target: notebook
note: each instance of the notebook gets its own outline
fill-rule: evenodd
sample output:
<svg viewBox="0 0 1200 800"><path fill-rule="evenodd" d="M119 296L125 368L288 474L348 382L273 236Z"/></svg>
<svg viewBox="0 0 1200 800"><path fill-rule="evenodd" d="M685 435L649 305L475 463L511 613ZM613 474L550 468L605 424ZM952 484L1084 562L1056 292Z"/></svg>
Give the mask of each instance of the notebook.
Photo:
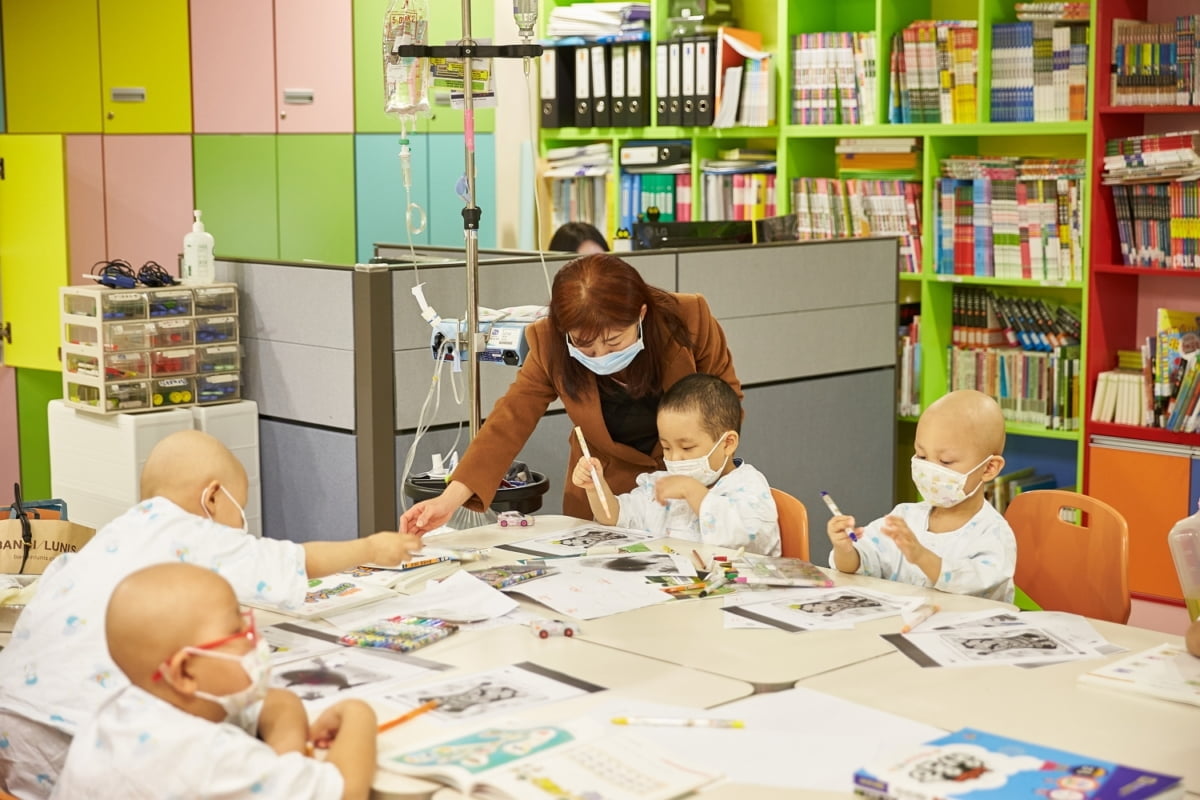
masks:
<svg viewBox="0 0 1200 800"><path fill-rule="evenodd" d="M1108 761L996 735L967 727L914 748L904 749L854 772L853 791L864 796L894 800L944 800L950 798L971 798L975 800L1037 800L1062 797L1074 800L1160 800L1182 794L1182 778L1119 765Z"/></svg>
<svg viewBox="0 0 1200 800"><path fill-rule="evenodd" d="M333 574L322 578L310 579L307 593L302 605L296 608L288 608L258 603L252 600L246 601L246 604L306 619L319 618L329 614L338 613L362 605L397 596L394 591L347 577L343 574Z"/></svg>
<svg viewBox="0 0 1200 800"><path fill-rule="evenodd" d="M762 585L802 587L830 587L835 584L828 576L812 563L795 558L748 556L743 554L738 571L738 582Z"/></svg>
<svg viewBox="0 0 1200 800"><path fill-rule="evenodd" d="M582 721L568 724L551 724L535 727L491 727L426 747L384 754L379 763L382 769L441 782L469 795L508 800L520 800L534 796L581 798L597 797L606 800L669 800L689 793L719 778L720 774L696 765L688 765L663 754L645 742L623 731L606 730L597 722ZM552 786L553 794L544 794Z"/></svg>
<svg viewBox="0 0 1200 800"><path fill-rule="evenodd" d="M1081 675L1079 681L1085 684L1123 690L1188 704L1200 706L1200 659L1191 655L1181 646L1164 644L1159 646L1104 665Z"/></svg>

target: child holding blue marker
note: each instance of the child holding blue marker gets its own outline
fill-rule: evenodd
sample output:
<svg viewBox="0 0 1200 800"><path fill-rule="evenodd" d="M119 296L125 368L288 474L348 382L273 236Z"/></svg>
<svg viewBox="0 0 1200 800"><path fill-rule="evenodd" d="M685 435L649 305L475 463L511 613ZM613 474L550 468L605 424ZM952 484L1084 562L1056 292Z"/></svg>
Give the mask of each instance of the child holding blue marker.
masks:
<svg viewBox="0 0 1200 800"><path fill-rule="evenodd" d="M845 573L858 573L950 592L1012 602L1016 554L1015 536L1004 517L985 501L982 487L1002 471L1005 434L1003 413L994 399L975 390L961 390L946 395L929 406L918 422L911 465L913 481L924 499L921 503L900 503L889 515L858 529L852 516L836 513L826 526L833 547L829 565Z"/></svg>

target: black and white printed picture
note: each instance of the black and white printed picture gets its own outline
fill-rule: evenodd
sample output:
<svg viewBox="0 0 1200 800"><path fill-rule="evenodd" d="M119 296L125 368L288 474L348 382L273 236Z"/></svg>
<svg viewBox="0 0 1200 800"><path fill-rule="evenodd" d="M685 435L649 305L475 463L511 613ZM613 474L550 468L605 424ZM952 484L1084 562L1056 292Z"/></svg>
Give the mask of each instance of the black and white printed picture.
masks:
<svg viewBox="0 0 1200 800"><path fill-rule="evenodd" d="M402 691L387 693L385 699L402 707L414 708L436 699L441 705L429 715L443 722L453 722L465 719L474 719L498 713L507 713L544 703L556 701L583 694L585 690L516 666L507 666L485 672Z"/></svg>
<svg viewBox="0 0 1200 800"><path fill-rule="evenodd" d="M613 572L646 576L665 575L694 574L694 570L683 570L668 553L632 553L581 557L574 560L563 568L599 569Z"/></svg>
<svg viewBox="0 0 1200 800"><path fill-rule="evenodd" d="M575 548L584 550L608 543L621 544L632 541L630 537L624 533L618 531L600 530L575 530L568 536L549 540L549 543L571 548Z"/></svg>
<svg viewBox="0 0 1200 800"><path fill-rule="evenodd" d="M943 635L942 639L952 650L972 660L1009 660L1019 657L1063 651L1073 655L1075 651L1067 647L1056 638L1044 632L1036 630L1027 630L1017 633L980 636Z"/></svg>
<svg viewBox="0 0 1200 800"><path fill-rule="evenodd" d="M798 603L789 603L787 607L802 614L829 620L838 620L851 619L875 614L884 608L883 604L876 599L855 594L846 593Z"/></svg>
<svg viewBox="0 0 1200 800"><path fill-rule="evenodd" d="M304 701L312 701L335 697L351 689L393 680L396 675L386 669L385 663L379 669L345 653L338 653L313 657L276 667L271 674L270 685L274 688L288 689L295 693Z"/></svg>

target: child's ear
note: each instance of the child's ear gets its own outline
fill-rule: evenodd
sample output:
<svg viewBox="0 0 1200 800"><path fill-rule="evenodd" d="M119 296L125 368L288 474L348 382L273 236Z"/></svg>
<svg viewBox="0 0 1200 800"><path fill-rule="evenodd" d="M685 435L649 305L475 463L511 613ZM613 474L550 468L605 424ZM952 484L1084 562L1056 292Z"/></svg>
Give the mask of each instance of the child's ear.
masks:
<svg viewBox="0 0 1200 800"><path fill-rule="evenodd" d="M997 477L1003 469L1005 464L1005 459L1001 456L995 455L990 460L984 470L983 475L983 481L989 481Z"/></svg>
<svg viewBox="0 0 1200 800"><path fill-rule="evenodd" d="M196 691L197 681L191 670L192 656L185 650L179 650L166 661L161 669L169 680L169 685L179 693L190 696Z"/></svg>
<svg viewBox="0 0 1200 800"><path fill-rule="evenodd" d="M727 449L727 453L732 454L736 451L740 441L740 436L738 432L734 431L730 431L725 434L724 439L725 445Z"/></svg>

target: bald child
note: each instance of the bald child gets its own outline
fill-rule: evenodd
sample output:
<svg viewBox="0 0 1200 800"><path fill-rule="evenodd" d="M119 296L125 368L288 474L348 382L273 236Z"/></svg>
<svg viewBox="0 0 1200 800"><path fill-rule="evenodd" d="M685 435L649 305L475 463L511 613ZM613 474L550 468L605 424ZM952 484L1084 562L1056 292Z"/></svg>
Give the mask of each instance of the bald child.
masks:
<svg viewBox="0 0 1200 800"><path fill-rule="evenodd" d="M18 621L9 646L0 651L0 786L23 798L47 798L61 768L72 736L101 704L129 682L110 660L105 640L104 610L115 586L128 575L149 565L177 562L195 564L227 578L240 600L286 608L299 606L304 600L308 580L365 563L398 564L420 545L415 537L390 532L344 542L296 542L256 538L245 533L246 474L237 458L214 437L192 430L165 437L151 452L141 475L142 502L101 529L79 553L60 556L45 570L38 592Z"/></svg>
<svg viewBox="0 0 1200 800"><path fill-rule="evenodd" d="M268 690L269 652L248 611L244 614L229 583L210 570L174 562L149 567L130 574L114 589L106 614L107 643L113 660L130 682L99 708L75 738L52 797L124 800L129 797L256 798L288 800L315 798L367 800L375 768L376 722L374 713L363 701L347 700L325 711L310 728L298 697L284 690ZM304 756L304 745L309 739L329 744L326 759L320 762ZM245 730L245 710L262 701L254 730Z"/></svg>
<svg viewBox="0 0 1200 800"><path fill-rule="evenodd" d="M993 398L971 389L948 393L929 406L918 422L911 465L913 480L924 501L897 505L889 515L855 531L857 542L846 533L856 525L853 516L837 515L828 522L827 532L833 545L829 565L847 573L858 573L956 593L1012 602L1017 542L1005 518L984 498L983 485L997 476L1004 466L1005 422L1000 407Z"/></svg>

